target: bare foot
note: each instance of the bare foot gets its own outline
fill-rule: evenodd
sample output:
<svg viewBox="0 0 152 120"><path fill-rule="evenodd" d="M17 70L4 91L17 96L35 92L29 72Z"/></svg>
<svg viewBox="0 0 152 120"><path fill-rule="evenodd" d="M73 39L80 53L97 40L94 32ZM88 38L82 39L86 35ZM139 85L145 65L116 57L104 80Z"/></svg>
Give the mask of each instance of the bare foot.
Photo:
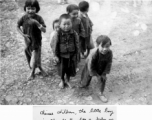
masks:
<svg viewBox="0 0 152 120"><path fill-rule="evenodd" d="M59 85L60 88L63 89L64 89L65 85L64 87L64 82L62 80Z"/></svg>
<svg viewBox="0 0 152 120"><path fill-rule="evenodd" d="M34 75L30 75L27 80L29 81L34 79L36 77Z"/></svg>
<svg viewBox="0 0 152 120"><path fill-rule="evenodd" d="M79 70L79 68L76 68L76 72L80 71Z"/></svg>
<svg viewBox="0 0 152 120"><path fill-rule="evenodd" d="M104 95L100 95L102 96L99 96L101 101L105 103L109 102L108 101L108 100Z"/></svg>
<svg viewBox="0 0 152 120"><path fill-rule="evenodd" d="M28 64L30 69L32 69L30 65L31 64Z"/></svg>
<svg viewBox="0 0 152 120"><path fill-rule="evenodd" d="M47 76L47 73L45 71L41 71L42 76L45 77Z"/></svg>
<svg viewBox="0 0 152 120"><path fill-rule="evenodd" d="M66 82L67 86L71 89L73 88L69 82Z"/></svg>

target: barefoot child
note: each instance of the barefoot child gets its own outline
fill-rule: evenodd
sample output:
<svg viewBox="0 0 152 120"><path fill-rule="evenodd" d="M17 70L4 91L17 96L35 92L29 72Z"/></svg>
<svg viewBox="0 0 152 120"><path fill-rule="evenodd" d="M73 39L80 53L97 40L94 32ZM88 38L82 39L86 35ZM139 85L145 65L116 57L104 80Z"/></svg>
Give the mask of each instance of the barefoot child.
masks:
<svg viewBox="0 0 152 120"><path fill-rule="evenodd" d="M83 25L80 18L78 18L79 7L78 6L74 4L71 4L67 6L67 12L71 17L72 23L72 27L77 33L79 37L79 40L81 37L85 37L85 33ZM80 52L77 56L78 64L80 61ZM79 42L79 52L80 50L80 40ZM79 71L79 68L77 67L76 71Z"/></svg>
<svg viewBox="0 0 152 120"><path fill-rule="evenodd" d="M77 62L76 59L76 55L78 54L79 50L79 43L78 39L79 39L77 34L72 28L72 23L70 15L66 14L62 14L60 17L59 21L60 29L56 35L56 45L55 49L56 61L58 61L59 74L61 77L61 81L59 85L59 87L64 88L65 84L67 84L71 89L71 86L69 82L71 76L75 76L76 74L76 66L75 62ZM66 81L65 78L65 74L66 76Z"/></svg>
<svg viewBox="0 0 152 120"><path fill-rule="evenodd" d="M110 69L111 69L113 54L112 56L112 51L110 50L111 42L110 38L104 35L102 35L98 37L96 41L98 47L91 50L89 55L87 59L86 58L86 63L84 67L82 72L81 79L80 87L85 87L89 86L90 83L93 76L96 76L100 84L100 97L101 101L106 102L108 102L108 99L104 96L103 92L104 92L106 80L107 80L106 75L110 73Z"/></svg>
<svg viewBox="0 0 152 120"><path fill-rule="evenodd" d="M31 70L31 73L28 79L29 80L34 79L35 75L35 69L38 68L40 68L39 69L43 75L47 75L46 74L42 68L41 65L41 39L42 41L41 31L44 32L46 32L46 26L43 19L40 15L36 14L39 12L40 8L39 4L37 0L26 0L24 8L24 10L26 13L26 14L22 16L19 20L17 24L17 27L19 32L24 38L26 46L25 50L25 54L27 59L28 64Z"/></svg>
<svg viewBox="0 0 152 120"><path fill-rule="evenodd" d="M84 53L87 49L87 57L90 51L91 48L92 50L93 46L90 45L90 39L92 32L92 28L93 24L89 17L87 13L88 13L89 9L89 3L87 1L83 1L79 3L79 6L80 12L79 16L83 24L85 32L85 37L82 38L84 39L80 39L81 41L81 50L83 51L81 51L84 57Z"/></svg>

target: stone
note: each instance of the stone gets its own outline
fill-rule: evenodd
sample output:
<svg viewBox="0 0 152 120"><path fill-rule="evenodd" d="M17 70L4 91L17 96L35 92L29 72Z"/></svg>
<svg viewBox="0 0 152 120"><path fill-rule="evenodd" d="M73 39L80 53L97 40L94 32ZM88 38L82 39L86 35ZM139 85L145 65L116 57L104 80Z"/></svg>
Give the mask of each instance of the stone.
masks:
<svg viewBox="0 0 152 120"><path fill-rule="evenodd" d="M28 103L30 103L32 100L29 98L27 98L24 100Z"/></svg>
<svg viewBox="0 0 152 120"><path fill-rule="evenodd" d="M22 97L23 96L23 92L20 90L19 89L16 93L17 98L18 97Z"/></svg>
<svg viewBox="0 0 152 120"><path fill-rule="evenodd" d="M58 100L58 103L62 103L63 101L62 100Z"/></svg>
<svg viewBox="0 0 152 120"><path fill-rule="evenodd" d="M139 36L140 32L137 30L136 29L133 33L134 36Z"/></svg>
<svg viewBox="0 0 152 120"><path fill-rule="evenodd" d="M143 23L141 25L141 29L144 31L148 30L147 29L147 25Z"/></svg>
<svg viewBox="0 0 152 120"><path fill-rule="evenodd" d="M85 98L85 100L90 101L93 99L91 96L89 96Z"/></svg>
<svg viewBox="0 0 152 120"><path fill-rule="evenodd" d="M69 104L74 105L76 103L72 102L69 102Z"/></svg>

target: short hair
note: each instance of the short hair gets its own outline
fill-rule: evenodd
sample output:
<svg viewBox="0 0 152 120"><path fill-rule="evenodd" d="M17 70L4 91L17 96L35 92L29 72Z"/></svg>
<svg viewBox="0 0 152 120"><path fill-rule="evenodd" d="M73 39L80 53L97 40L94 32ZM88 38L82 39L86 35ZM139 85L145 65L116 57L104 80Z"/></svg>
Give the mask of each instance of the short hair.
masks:
<svg viewBox="0 0 152 120"><path fill-rule="evenodd" d="M71 21L71 18L69 14L62 14L59 19L59 23L61 23L62 19L70 19Z"/></svg>
<svg viewBox="0 0 152 120"><path fill-rule="evenodd" d="M81 12L86 12L89 8L89 3L87 1L83 1L79 3L79 8Z"/></svg>
<svg viewBox="0 0 152 120"><path fill-rule="evenodd" d="M59 19L55 19L52 24L53 30L54 28L54 24L59 22Z"/></svg>
<svg viewBox="0 0 152 120"><path fill-rule="evenodd" d="M24 7L24 11L26 11L26 7L35 7L36 8L36 12L37 14L40 10L39 2L36 0L26 0Z"/></svg>
<svg viewBox="0 0 152 120"><path fill-rule="evenodd" d="M74 10L79 10L79 7L78 6L74 4L71 4L67 6L66 10L68 14L72 12Z"/></svg>
<svg viewBox="0 0 152 120"><path fill-rule="evenodd" d="M100 35L96 40L97 45L99 46L101 44L102 47L109 42L110 42L110 45L112 45L111 40L108 36L104 35Z"/></svg>

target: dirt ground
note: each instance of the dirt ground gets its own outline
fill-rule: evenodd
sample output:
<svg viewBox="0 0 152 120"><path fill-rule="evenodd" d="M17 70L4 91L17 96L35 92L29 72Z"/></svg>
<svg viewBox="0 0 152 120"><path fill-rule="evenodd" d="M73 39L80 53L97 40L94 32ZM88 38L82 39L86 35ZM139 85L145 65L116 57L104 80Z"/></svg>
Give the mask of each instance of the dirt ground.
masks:
<svg viewBox="0 0 152 120"><path fill-rule="evenodd" d="M113 63L111 72L108 76L108 78L105 91L105 95L109 98L109 102L105 104L114 105L127 105L125 104L134 105L146 105L144 104L152 105L152 20L152 3L147 3L145 2L141 5L138 4L135 8L132 2L128 1L111 1L101 0L100 5L96 2L91 1L89 15L94 24L93 31L93 39L95 40L99 35L104 34L108 35L112 41L112 48L114 56ZM52 30L52 21L60 16L64 12L67 5L58 5L55 0L39 0L41 9L39 13L44 19L47 26L47 33L43 34L42 51L42 64L44 68L49 75L43 79L38 73L35 79L24 84L27 80L27 78L30 72L28 67L24 53L24 43L23 39L16 30L16 25L17 19L21 17L24 14L23 7L24 0L17 5L18 9L12 12L15 17L9 25L10 29L5 32L10 31L10 36L14 36L15 44L12 46L8 45L8 50L1 58L0 65L1 63L0 95L0 104L5 105L38 105L66 105L64 104L85 105L103 104L97 95L97 81L94 77L89 88L90 89L77 89L79 88L70 89L68 88L61 90L58 86L60 79L54 66L52 60L52 54L51 50L49 46L49 36ZM76 86L80 80L81 72L85 61L83 59L79 66L80 70L77 75L77 76L71 79L71 84ZM80 0L69 0L70 3L79 3ZM3 28L2 31L4 36L6 35ZM7 18L8 21L11 18ZM3 26L4 28L7 26Z"/></svg>

